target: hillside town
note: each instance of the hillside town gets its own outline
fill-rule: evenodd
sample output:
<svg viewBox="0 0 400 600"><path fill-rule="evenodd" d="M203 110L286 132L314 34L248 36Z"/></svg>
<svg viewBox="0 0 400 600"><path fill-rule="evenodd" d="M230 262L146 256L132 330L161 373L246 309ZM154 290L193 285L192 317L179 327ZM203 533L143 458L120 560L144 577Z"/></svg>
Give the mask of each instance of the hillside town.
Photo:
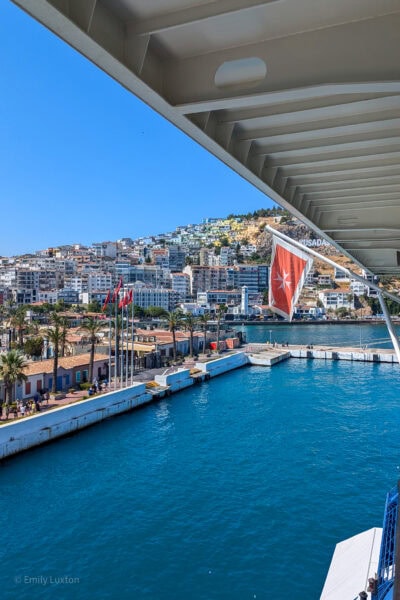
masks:
<svg viewBox="0 0 400 600"><path fill-rule="evenodd" d="M348 260L280 208L260 210L246 215L231 215L226 218L208 218L198 225L179 226L173 232L137 239L125 238L115 241L96 242L89 246L77 244L39 250L33 254L0 258L0 398L7 408L7 420L12 405L17 414L28 406L39 408L38 401L57 397L57 393L80 391L89 395L97 393L118 378L121 386L140 371L167 367L208 354L236 348L243 342L242 335L234 329L234 324L270 322L274 317L268 304L268 278L271 255L271 234L264 229L270 225L323 254L334 257L344 267L349 265ZM351 279L341 270L328 271L324 263L316 260L294 312L294 319L311 321L333 319L370 318L380 310L376 292L367 285Z"/></svg>
<svg viewBox="0 0 400 600"><path fill-rule="evenodd" d="M39 250L32 254L10 257L0 257L0 305L13 307L26 306L72 306L79 310L84 306L96 312L104 302L108 292L122 277L124 288L133 290L136 313L140 317L146 310L156 307L169 312L177 309L197 315L208 311L212 313L219 304L227 305L227 319L262 318L269 315L267 303L268 275L272 236L264 230L267 223L320 252L340 257L338 252L280 208L260 210L246 215L231 215L226 218L205 218L201 224L179 226L172 232L134 239L124 238L114 241L95 242L90 246L75 244ZM343 272L327 270L326 265L315 263L315 268L308 276L305 290L295 311L295 317L349 316L362 309L365 315L374 313L375 304L366 300L374 295L371 289L347 278ZM351 262L341 256L344 265Z"/></svg>

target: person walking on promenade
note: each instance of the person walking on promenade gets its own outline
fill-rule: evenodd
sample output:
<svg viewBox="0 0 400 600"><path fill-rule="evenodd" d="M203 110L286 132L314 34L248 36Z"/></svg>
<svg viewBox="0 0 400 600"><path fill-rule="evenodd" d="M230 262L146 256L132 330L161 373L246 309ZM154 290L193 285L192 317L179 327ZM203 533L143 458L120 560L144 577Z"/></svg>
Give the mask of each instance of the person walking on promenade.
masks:
<svg viewBox="0 0 400 600"><path fill-rule="evenodd" d="M25 417L26 408L24 403L25 402L21 401L20 406L20 411L21 417Z"/></svg>

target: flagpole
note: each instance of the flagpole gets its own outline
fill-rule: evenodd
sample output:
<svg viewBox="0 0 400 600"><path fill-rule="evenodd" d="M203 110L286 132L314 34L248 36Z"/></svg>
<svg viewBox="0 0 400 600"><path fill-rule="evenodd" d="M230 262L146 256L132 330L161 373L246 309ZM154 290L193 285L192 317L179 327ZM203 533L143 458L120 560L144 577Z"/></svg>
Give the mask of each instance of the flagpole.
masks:
<svg viewBox="0 0 400 600"><path fill-rule="evenodd" d="M111 339L112 332L111 321L111 316L112 312L110 308L109 308L108 312L109 322L109 350L108 371L108 387L110 391L111 389Z"/></svg>
<svg viewBox="0 0 400 600"><path fill-rule="evenodd" d="M371 288L377 291L379 300L389 334L391 338L397 359L400 365L400 350L398 338L393 326L384 298L385 296L400 304L400 298L391 294L377 285L360 276L348 269L336 263L330 259L305 246L267 225L265 229L277 237L285 241L295 247L317 258L333 267L338 269L346 274L351 278L359 281L366 286Z"/></svg>
<svg viewBox="0 0 400 600"><path fill-rule="evenodd" d="M120 390L123 386L123 382L124 360L124 323L123 304L121 307L121 345L120 366ZM124 296L125 290L123 287L123 298Z"/></svg>
<svg viewBox="0 0 400 600"><path fill-rule="evenodd" d="M118 345L117 342L117 338L119 334L118 329L118 317L117 313L118 305L118 293L116 296L114 291L114 305L115 311L114 309L115 317L115 327L114 354L115 359L114 364L114 389L116 392L117 388L118 366L118 356L117 349Z"/></svg>
<svg viewBox="0 0 400 600"><path fill-rule="evenodd" d="M131 385L133 385L134 362L134 308L133 295L133 291L132 294L132 305L131 309L132 327L131 349Z"/></svg>
<svg viewBox="0 0 400 600"><path fill-rule="evenodd" d="M125 386L128 387L128 379L129 359L129 311L128 304L126 304L126 316L127 320L126 335L126 367L125 382Z"/></svg>

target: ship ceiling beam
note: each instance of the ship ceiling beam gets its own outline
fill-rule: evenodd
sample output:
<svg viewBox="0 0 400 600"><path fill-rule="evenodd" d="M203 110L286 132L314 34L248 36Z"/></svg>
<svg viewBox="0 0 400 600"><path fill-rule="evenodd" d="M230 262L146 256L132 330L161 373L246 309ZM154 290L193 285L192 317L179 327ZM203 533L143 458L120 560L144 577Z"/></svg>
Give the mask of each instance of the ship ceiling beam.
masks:
<svg viewBox="0 0 400 600"><path fill-rule="evenodd" d="M199 4L183 10L169 12L157 15L148 19L132 21L129 24L133 33L137 35L150 34L154 34L189 25L205 20L226 15L245 10L250 10L256 7L263 6L281 0L215 0L212 2L208 2L204 4Z"/></svg>
<svg viewBox="0 0 400 600"><path fill-rule="evenodd" d="M279 106L284 107L310 105L310 103L327 104L343 99L347 103L350 96L353 100L360 98L364 99L400 93L400 82L395 80L380 81L375 79L376 74L369 82L353 83L327 83L289 89L282 91L268 90L264 92L256 91L252 93L248 92L219 98L180 104L175 105L175 110L181 114L192 115L199 113L212 111L220 115L221 121L241 120L240 116L244 111L247 115L251 109L269 112ZM236 113L232 111L236 111L240 118L235 118Z"/></svg>
<svg viewBox="0 0 400 600"><path fill-rule="evenodd" d="M251 122L259 118L269 117L284 118L292 114L306 116L309 111L319 111L321 115L324 108L331 112L337 109L345 111L356 105L365 110L367 106L364 102L375 101L377 107L379 98L392 98L398 96L400 92L400 86L388 82L386 85L378 84L382 91L372 92L363 86L353 86L349 85L336 87L336 93L321 94L326 88L330 88L334 86L316 86L312 89L308 88L302 90L303 94L307 90L307 96L294 101L288 100L287 96L281 98L279 102L275 101L276 94L272 92L264 96L264 102L253 108L248 108L224 110L214 110L219 122L245 123L247 121ZM349 92L352 88L356 88L353 92ZM329 112L324 115L329 117Z"/></svg>
<svg viewBox="0 0 400 600"><path fill-rule="evenodd" d="M311 162L322 158L327 159L337 157L342 157L365 156L370 155L378 151L381 153L400 150L400 137L394 137L389 139L375 140L373 144L369 141L365 141L341 144L321 146L305 149L283 151L281 152L272 152L268 155L270 162L278 166L282 166L286 164L290 164L298 159L298 162Z"/></svg>
<svg viewBox="0 0 400 600"><path fill-rule="evenodd" d="M273 114L261 115L262 111L257 111L257 116L244 116L240 119L223 119L222 122L240 122L241 127L250 137L253 131L257 131L261 128L270 129L276 128L283 130L295 131L300 125L304 131L310 124L321 123L328 127L332 123L350 124L368 122L377 118L387 118L398 117L400 113L398 93L390 96L360 101L355 101L347 103L334 104L324 107L315 107L304 110L294 110L290 112L280 112Z"/></svg>
<svg viewBox="0 0 400 600"><path fill-rule="evenodd" d="M303 183L329 182L330 184L337 181L338 179L343 181L346 180L350 181L354 178L371 178L382 177L382 182L385 182L385 178L393 175L397 176L399 172L399 169L392 165L386 165L382 166L370 168L369 167L354 169L333 171L314 175L311 173L290 177L290 184L300 185Z"/></svg>
<svg viewBox="0 0 400 600"><path fill-rule="evenodd" d="M384 190L387 185L400 185L400 174L392 177L376 177L378 178L371 177L367 179L364 178L360 179L353 179L350 181L340 181L321 183L316 183L306 184L301 186L303 193L310 194L314 193L319 194L323 192L332 192L341 191L348 192L360 190L368 190L368 188L374 189L376 188ZM292 192L296 190L296 186L290 185L288 188L288 192Z"/></svg>
<svg viewBox="0 0 400 600"><path fill-rule="evenodd" d="M379 206L380 203L387 202L388 206L393 203L398 203L400 196L400 190L391 194L373 194L366 196L349 196L342 198L335 198L324 200L310 200L308 195L305 196L308 202L309 207L321 210L329 210L327 209L337 210L343 212L351 207L360 205L363 207L368 205L375 206Z"/></svg>
<svg viewBox="0 0 400 600"><path fill-rule="evenodd" d="M400 125L400 119L390 119L377 124L374 128L368 129L365 126L355 131L354 129L345 131L338 132L337 128L331 128L320 131L316 131L276 136L272 136L267 139L265 144L261 145L259 141L254 141L253 146L253 153L261 155L273 154L278 152L297 151L304 151L310 149L317 151L318 147L323 149L327 146L342 146L348 143L356 143L365 142L372 145L378 140L397 138Z"/></svg>
<svg viewBox="0 0 400 600"><path fill-rule="evenodd" d="M375 242L359 243L351 242L353 243L342 242L347 251L352 252L356 252L364 250L368 251L373 250L380 250L389 249L393 251L400 251L400 237L396 240L392 240L389 242L386 240L382 242L377 241Z"/></svg>
<svg viewBox="0 0 400 600"><path fill-rule="evenodd" d="M339 156L331 159L319 160L312 160L305 162L294 162L281 164L281 161L274 161L276 160L267 161L266 166L278 167L282 168L282 173L288 173L294 175L307 171L311 171L315 173L322 172L328 172L331 170L337 170L340 166L344 169L352 169L358 166L372 166L384 164L385 165L395 165L399 164L400 152L389 152L381 154L372 154L360 155L356 157L347 156L343 157Z"/></svg>
<svg viewBox="0 0 400 600"><path fill-rule="evenodd" d="M316 204L328 202L340 203L355 199L366 199L373 198L380 199L390 198L390 194L400 194L400 184L396 185L385 185L373 187L373 186L366 189L360 188L351 188L347 190L332 191L328 192L324 191L316 192L306 192L303 189L302 192L312 204Z"/></svg>
<svg viewBox="0 0 400 600"><path fill-rule="evenodd" d="M250 136L240 133L237 136L238 141L243 141L249 138L255 141L254 148L254 154L258 154L262 155L272 153L279 148L293 149L293 146L302 147L313 147L319 140L323 142L321 145L326 145L328 139L330 143L335 142L339 144L355 141L360 141L373 139L374 133L376 137L381 139L388 131L392 131L393 136L397 137L400 124L400 118L395 118L384 120L378 120L371 122L354 124L342 126L307 129L300 131L281 133L275 133L270 130L262 130L254 133L254 136Z"/></svg>
<svg viewBox="0 0 400 600"><path fill-rule="evenodd" d="M335 83L340 84L361 84L374 81L389 82L398 78L398 43L400 27L400 13L384 16L306 32L291 36L258 42L194 56L177 58L172 57L164 63L165 86L164 90L171 104L185 106L200 102L207 106L206 110L212 110L212 101L224 100L223 108L229 107L228 99L232 96L236 101L239 94L245 95L246 89L254 87L254 92L263 93ZM218 69L227 62L256 58L263 61L266 66L266 77L259 82L224 86L217 87L215 77ZM320 52L315 52L315 48L319 48ZM248 105L244 98L244 107ZM372 86L368 91L374 91Z"/></svg>

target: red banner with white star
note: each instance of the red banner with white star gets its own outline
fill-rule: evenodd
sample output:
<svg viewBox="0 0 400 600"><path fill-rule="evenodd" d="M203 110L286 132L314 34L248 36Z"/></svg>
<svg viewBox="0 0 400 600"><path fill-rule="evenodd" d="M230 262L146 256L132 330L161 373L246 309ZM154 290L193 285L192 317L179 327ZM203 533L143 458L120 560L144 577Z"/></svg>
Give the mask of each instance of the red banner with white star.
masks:
<svg viewBox="0 0 400 600"><path fill-rule="evenodd" d="M270 310L291 321L295 305L297 301L307 276L312 266L313 261L310 256L280 239L273 236L272 254L269 278L269 306Z"/></svg>

